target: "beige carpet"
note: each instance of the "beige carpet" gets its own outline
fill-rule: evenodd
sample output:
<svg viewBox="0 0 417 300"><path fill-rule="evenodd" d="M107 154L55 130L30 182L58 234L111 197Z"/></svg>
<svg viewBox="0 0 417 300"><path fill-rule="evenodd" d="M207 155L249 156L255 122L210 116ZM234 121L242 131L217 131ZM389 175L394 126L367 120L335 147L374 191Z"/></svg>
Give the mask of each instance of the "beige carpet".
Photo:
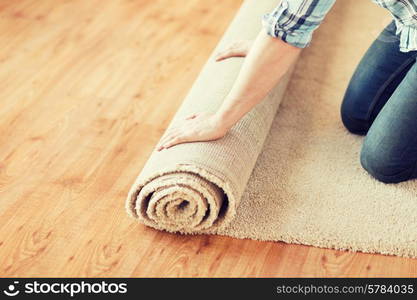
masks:
<svg viewBox="0 0 417 300"><path fill-rule="evenodd" d="M359 154L362 138L348 133L342 126L339 116L339 107L347 83L358 61L371 42L390 20L386 11L366 0L345 0L338 2L316 34L312 45L303 52L293 72L260 104L239 123L222 140L206 143L183 144L161 152L154 151L129 192L126 206L130 215L148 226L163 230L186 233L209 233L262 240L282 241L330 248L417 257L417 180L395 185L385 185L371 178L359 165ZM242 62L240 57L216 64L211 57L170 125L192 112L203 110L214 111L220 104L236 77ZM260 28L260 16L274 7L276 0L247 0L220 43L218 49L235 39L253 38Z"/></svg>

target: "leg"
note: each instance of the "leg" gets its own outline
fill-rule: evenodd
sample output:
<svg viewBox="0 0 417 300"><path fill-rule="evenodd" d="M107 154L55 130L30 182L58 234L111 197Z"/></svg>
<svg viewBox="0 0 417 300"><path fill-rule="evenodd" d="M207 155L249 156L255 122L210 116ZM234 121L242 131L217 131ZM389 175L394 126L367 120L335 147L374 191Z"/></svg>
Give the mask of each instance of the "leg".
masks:
<svg viewBox="0 0 417 300"><path fill-rule="evenodd" d="M343 100L341 108L341 114L342 120L346 128L351 132L357 134L366 134L379 112L406 75L408 71L412 66L417 55L415 51L411 52L405 53L399 51L399 40L395 33L396 29L395 23L393 21L384 29L376 40L372 44L360 62L350 81Z"/></svg>
<svg viewBox="0 0 417 300"><path fill-rule="evenodd" d="M369 130L364 142L361 153L361 164L372 176L381 181L387 183L396 183L410 179L417 178L417 63L415 63L378 115Z"/></svg>

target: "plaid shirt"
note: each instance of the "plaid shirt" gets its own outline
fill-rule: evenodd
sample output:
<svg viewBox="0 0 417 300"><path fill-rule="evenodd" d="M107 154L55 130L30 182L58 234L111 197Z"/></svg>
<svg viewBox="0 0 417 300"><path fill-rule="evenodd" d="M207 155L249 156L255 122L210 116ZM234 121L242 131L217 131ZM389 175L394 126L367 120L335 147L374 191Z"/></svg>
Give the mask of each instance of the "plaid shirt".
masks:
<svg viewBox="0 0 417 300"><path fill-rule="evenodd" d="M281 0L280 5L274 9L271 13L264 15L262 20L264 28L269 35L280 39L294 46L302 48L306 47L310 44L313 32L321 23L328 12L337 0ZM405 52L417 50L417 0L371 0L380 6L389 10L393 17L397 26L397 33L400 39L400 51Z"/></svg>

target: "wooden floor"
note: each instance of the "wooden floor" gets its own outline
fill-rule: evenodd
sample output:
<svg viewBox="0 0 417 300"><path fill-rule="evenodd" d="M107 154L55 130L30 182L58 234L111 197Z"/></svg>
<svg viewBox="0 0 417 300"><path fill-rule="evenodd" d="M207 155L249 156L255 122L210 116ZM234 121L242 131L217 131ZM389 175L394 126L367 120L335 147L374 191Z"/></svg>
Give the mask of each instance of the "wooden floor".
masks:
<svg viewBox="0 0 417 300"><path fill-rule="evenodd" d="M181 102L205 61L240 5L242 0L89 0L3 0L0 4L0 225L0 276L135 276L252 276L417 276L417 260L336 251L279 243L242 240L216 236L182 236L159 232L136 223L125 214L124 201L129 188Z"/></svg>

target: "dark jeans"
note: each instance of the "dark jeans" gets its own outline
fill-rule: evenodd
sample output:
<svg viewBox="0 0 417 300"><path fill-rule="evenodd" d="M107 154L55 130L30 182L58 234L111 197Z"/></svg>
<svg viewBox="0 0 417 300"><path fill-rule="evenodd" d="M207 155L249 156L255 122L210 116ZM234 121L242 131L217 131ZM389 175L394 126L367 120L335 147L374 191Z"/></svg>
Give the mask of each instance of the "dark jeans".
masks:
<svg viewBox="0 0 417 300"><path fill-rule="evenodd" d="M360 160L363 167L375 178L386 183L396 183L417 178L417 50L405 53L399 51L399 38L395 35L396 27L393 21L384 29L365 54L352 77L345 94L341 108L341 115L343 123L350 132L357 134L366 135L361 152Z"/></svg>

